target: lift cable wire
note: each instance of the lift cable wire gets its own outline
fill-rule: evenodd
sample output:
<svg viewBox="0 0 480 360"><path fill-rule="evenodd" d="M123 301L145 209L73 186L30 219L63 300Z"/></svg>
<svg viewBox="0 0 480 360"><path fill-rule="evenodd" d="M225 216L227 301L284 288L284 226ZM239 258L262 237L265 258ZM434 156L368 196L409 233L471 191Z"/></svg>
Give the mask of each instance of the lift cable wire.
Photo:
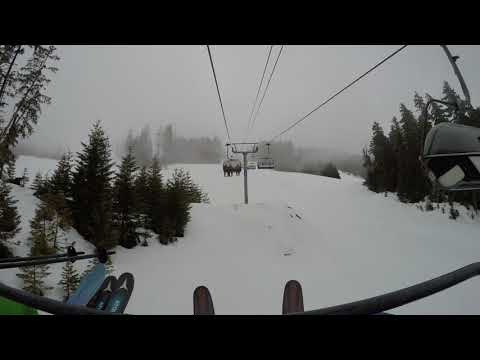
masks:
<svg viewBox="0 0 480 360"><path fill-rule="evenodd" d="M254 102L250 113L248 122L247 127L247 132L246 136L247 138L248 134L248 130L250 127L250 125L255 108L256 107L260 92L263 82L264 78L271 54L273 48L272 44L269 49L268 55L267 58L263 72L260 83L259 84L255 100ZM244 143L246 141L245 137Z"/></svg>
<svg viewBox="0 0 480 360"><path fill-rule="evenodd" d="M404 45L398 49L360 76L336 93L315 108L307 114L274 137L269 141L270 143L303 121L313 113L325 105L332 100L337 96L357 82L375 69L394 56L409 45Z"/></svg>
<svg viewBox="0 0 480 360"><path fill-rule="evenodd" d="M250 130L252 130L254 126L255 122L266 94L269 87L269 85L274 73L279 59L281 54L284 47L284 45L282 45L276 58L275 63L271 72L266 86L262 97L260 102L259 103L257 110L254 117L253 116L253 121L252 121Z"/></svg>
<svg viewBox="0 0 480 360"><path fill-rule="evenodd" d="M228 139L231 144L231 142L230 134L225 114L222 99L221 97L219 88L216 75L213 61L209 45L207 45L207 48L209 55L211 66L214 77L215 82L218 96L221 108L227 134Z"/></svg>

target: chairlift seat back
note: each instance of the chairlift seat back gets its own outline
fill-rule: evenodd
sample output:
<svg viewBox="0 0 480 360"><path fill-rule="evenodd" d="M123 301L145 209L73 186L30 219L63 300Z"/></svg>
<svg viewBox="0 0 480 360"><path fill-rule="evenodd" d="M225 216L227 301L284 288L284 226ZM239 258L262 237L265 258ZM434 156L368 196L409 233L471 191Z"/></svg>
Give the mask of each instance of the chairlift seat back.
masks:
<svg viewBox="0 0 480 360"><path fill-rule="evenodd" d="M442 123L433 127L429 132L426 137L424 145L422 162L426 169L429 179L441 188L451 191L470 190L480 189L480 128L451 123Z"/></svg>

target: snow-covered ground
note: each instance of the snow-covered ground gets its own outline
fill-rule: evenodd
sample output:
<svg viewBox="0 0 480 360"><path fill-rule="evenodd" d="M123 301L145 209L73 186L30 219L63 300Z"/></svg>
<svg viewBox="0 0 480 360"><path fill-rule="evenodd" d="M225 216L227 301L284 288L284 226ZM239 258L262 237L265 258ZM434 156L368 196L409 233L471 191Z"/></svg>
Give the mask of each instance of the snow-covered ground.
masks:
<svg viewBox="0 0 480 360"><path fill-rule="evenodd" d="M283 286L292 278L302 283L306 310L339 304L381 294L421 282L480 260L480 219L470 219L465 212L455 221L438 211L422 212L413 205L401 204L392 195L374 194L362 186L362 179L342 173L341 180L312 175L261 170L249 171L249 205L243 204L243 176L224 177L220 165L178 165L191 172L194 180L208 192L211 204L193 204L192 219L183 238L173 245L164 246L152 239L149 247L140 247L130 250L119 248L113 258L117 274L128 271L135 275L135 290L126 311L133 314L191 314L193 310L192 297L195 286L206 285L211 291L217 314L281 314ZM480 284L479 279L472 279L440 293L391 311L398 314L480 314L478 299ZM36 202L29 189L12 186L22 217L22 233L16 238L23 243L14 249L17 255L22 255L28 250L24 242L28 236L28 222L33 215ZM20 157L17 163L17 174L27 167L32 180L37 169L44 173L57 165L55 160ZM17 287L21 285L13 270L2 270L0 280ZM76 248L88 250L93 248L72 229L68 239L77 241ZM61 265L52 265L50 283L58 282ZM47 295L59 298L61 293L57 290ZM175 166L170 166L164 173L168 177Z"/></svg>

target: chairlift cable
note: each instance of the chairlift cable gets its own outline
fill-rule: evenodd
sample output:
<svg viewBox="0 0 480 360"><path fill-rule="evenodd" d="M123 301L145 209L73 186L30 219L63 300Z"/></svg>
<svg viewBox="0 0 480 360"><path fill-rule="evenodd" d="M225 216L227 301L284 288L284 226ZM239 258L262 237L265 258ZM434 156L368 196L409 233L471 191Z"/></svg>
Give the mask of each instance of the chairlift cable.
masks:
<svg viewBox="0 0 480 360"><path fill-rule="evenodd" d="M266 86L262 97L260 101L255 114L252 121L250 130L253 129L255 122L267 92L272 78L276 68L279 59L281 54L284 47L284 45L282 45L280 49L271 72ZM248 133L250 132L249 130Z"/></svg>
<svg viewBox="0 0 480 360"><path fill-rule="evenodd" d="M409 45L404 45L398 49L378 63L363 74L358 77L343 88L330 97L308 113L281 132L272 138L269 142L273 141L293 128L299 124L315 112L346 90L364 77L374 70L408 46Z"/></svg>
<svg viewBox="0 0 480 360"><path fill-rule="evenodd" d="M261 88L269 61L273 47L273 45L271 45L269 49L269 50L266 62L264 68L260 83L259 84L257 91L256 97L251 110L247 126L247 133L245 137L244 142L246 141L246 137L248 136L248 132L250 127L250 125L255 108L256 107L260 92Z"/></svg>
<svg viewBox="0 0 480 360"><path fill-rule="evenodd" d="M217 79L216 75L213 61L212 56L209 45L207 45L207 48L209 56L211 66L214 77L215 82L218 96L222 112L224 122L228 139L231 144L231 142L230 134L229 130L224 110L222 99L221 97Z"/></svg>

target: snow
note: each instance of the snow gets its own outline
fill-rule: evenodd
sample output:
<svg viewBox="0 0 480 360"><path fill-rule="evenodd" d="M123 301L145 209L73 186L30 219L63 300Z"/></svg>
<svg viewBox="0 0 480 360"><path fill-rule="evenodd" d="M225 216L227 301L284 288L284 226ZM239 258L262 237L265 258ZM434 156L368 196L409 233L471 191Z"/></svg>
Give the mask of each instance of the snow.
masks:
<svg viewBox="0 0 480 360"><path fill-rule="evenodd" d="M139 247L129 250L119 247L112 258L117 274L127 271L135 275L135 289L126 312L133 314L191 314L193 310L192 298L195 287L205 285L210 289L217 314L281 314L283 288L289 279L300 280L304 294L305 310L309 310L354 301L392 291L424 281L480 260L479 218L471 219L464 208L460 210L461 215L455 222L439 211L422 212L413 205L400 203L392 194L374 194L362 186L362 179L343 173L341 180L306 174L277 172L273 170L253 170L248 172L250 204L243 204L243 176L224 177L221 164L171 166L163 172L167 178L176 166L190 171L194 180L209 194L211 204L193 204L192 217L184 237L174 244L165 246L150 238L150 247ZM475 278L430 297L390 311L397 314L479 314L478 295L480 282ZM28 223L34 212L36 201L29 189L12 185L22 217L22 231L16 239L23 244L13 248L17 256L27 252ZM56 167L56 160L20 157L17 163L17 174L27 167L32 180L37 169L45 172ZM21 285L13 270L2 270L0 280L17 288ZM94 248L72 230L68 234L69 240L77 241L76 248L90 251ZM51 265L51 284L57 283L62 265ZM47 294L54 298L61 298L59 289ZM86 266L86 261L75 264Z"/></svg>

